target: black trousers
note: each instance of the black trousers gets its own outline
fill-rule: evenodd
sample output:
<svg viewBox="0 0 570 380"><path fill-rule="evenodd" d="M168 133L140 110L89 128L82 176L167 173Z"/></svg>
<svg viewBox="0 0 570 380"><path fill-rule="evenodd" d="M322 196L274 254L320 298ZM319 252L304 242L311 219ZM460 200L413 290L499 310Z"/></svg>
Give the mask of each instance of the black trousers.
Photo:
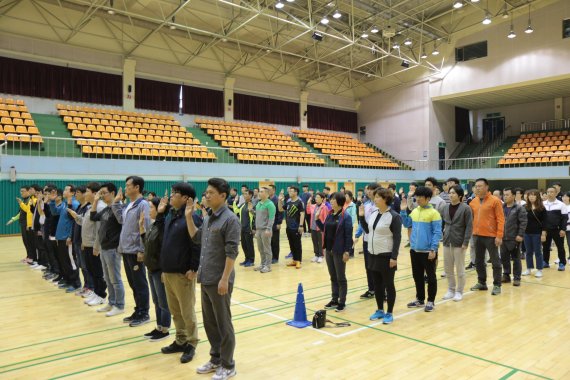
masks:
<svg viewBox="0 0 570 380"><path fill-rule="evenodd" d="M311 231L310 226L309 222L310 223L311 214L306 214L303 225L304 231L306 233L310 233Z"/></svg>
<svg viewBox="0 0 570 380"><path fill-rule="evenodd" d="M394 280L396 269L396 267L390 269L390 256L385 256L376 255L370 259L375 261L373 267L376 269L370 271L373 277L375 296L378 310L384 310L384 299L386 296L387 302L387 312L392 313L396 298L396 292Z"/></svg>
<svg viewBox="0 0 570 380"><path fill-rule="evenodd" d="M135 303L135 313L141 316L148 316L149 312L149 299L150 297L149 286L147 278L145 266L143 262L137 262L137 254L122 254L123 262L129 285L132 290Z"/></svg>
<svg viewBox="0 0 570 380"><path fill-rule="evenodd" d="M296 230L286 229L286 232L289 243L290 249L293 255L293 261L302 261L302 253L301 234Z"/></svg>
<svg viewBox="0 0 570 380"><path fill-rule="evenodd" d="M38 264L48 267L48 255L47 248L46 244L42 235L37 235L38 231L34 231L35 237L35 241L36 249L38 257Z"/></svg>
<svg viewBox="0 0 570 380"><path fill-rule="evenodd" d="M66 240L57 240L57 255L59 259L60 267L60 274L65 282L70 285L77 287L80 287L81 285L79 277L79 269L76 263L76 258L71 245L69 247L66 243Z"/></svg>
<svg viewBox="0 0 570 380"><path fill-rule="evenodd" d="M104 279L102 264L99 256L94 256L92 247L83 247L83 254L85 258L88 272L91 274L94 288L94 292L100 297L104 299L107 295L106 293L107 285Z"/></svg>
<svg viewBox="0 0 570 380"><path fill-rule="evenodd" d="M550 250L553 239L558 251L558 257L561 264L566 265L567 261L566 262L566 257L564 243L564 238L559 236L559 230L547 230L546 239L543 245L543 255L545 263L549 263L550 255Z"/></svg>
<svg viewBox="0 0 570 380"><path fill-rule="evenodd" d="M512 270L513 276L515 280L521 280L522 267L520 249L520 245L515 241L504 241L504 239L500 249L500 256L503 268L503 272L506 276L511 274L511 259L512 261Z"/></svg>
<svg viewBox="0 0 570 380"><path fill-rule="evenodd" d="M27 254L27 258L34 260L32 261L37 261L36 240L35 234L33 230L32 229L28 229L26 228L23 232L24 245L25 245L26 250Z"/></svg>
<svg viewBox="0 0 570 380"><path fill-rule="evenodd" d="M423 302L425 299L425 284L424 273L427 274L428 282L428 295L427 302L435 302L437 291L436 263L437 259L437 252L433 260L428 260L428 252L417 252L411 249L411 258L412 272L416 288L416 296L417 300Z"/></svg>
<svg viewBox="0 0 570 380"><path fill-rule="evenodd" d="M278 229L274 228L271 240L271 244L272 256L273 260L279 260L280 246L279 237L280 239L280 229Z"/></svg>
<svg viewBox="0 0 570 380"><path fill-rule="evenodd" d="M241 246L245 256L246 261L252 262L253 263L255 258L254 241L254 236L251 232L251 230L242 230L241 233Z"/></svg>
<svg viewBox="0 0 570 380"><path fill-rule="evenodd" d="M364 258L365 268L367 279L368 291L370 292L374 291L375 285L374 287L374 282L372 272L368 269L370 264L370 253L368 250L368 242L364 241L363 242L363 246Z"/></svg>
<svg viewBox="0 0 570 380"><path fill-rule="evenodd" d="M48 262L49 271L56 274L60 274L60 267L57 251L58 253L57 240L50 240L49 237L44 241L46 242Z"/></svg>

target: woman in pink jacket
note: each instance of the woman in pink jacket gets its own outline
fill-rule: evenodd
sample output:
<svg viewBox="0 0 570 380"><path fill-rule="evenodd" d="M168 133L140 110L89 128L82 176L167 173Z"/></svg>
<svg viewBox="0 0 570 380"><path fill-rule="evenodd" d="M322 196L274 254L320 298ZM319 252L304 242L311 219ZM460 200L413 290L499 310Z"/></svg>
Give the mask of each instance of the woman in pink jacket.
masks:
<svg viewBox="0 0 570 380"><path fill-rule="evenodd" d="M311 262L322 263L323 259L323 232L318 227L314 216L318 214L318 219L324 224L325 220L329 213L329 210L326 206L324 201L326 198L325 194L320 192L315 195L315 204L313 201L312 197L308 200L306 205L307 213L311 215L310 224L310 228L314 251L315 255Z"/></svg>

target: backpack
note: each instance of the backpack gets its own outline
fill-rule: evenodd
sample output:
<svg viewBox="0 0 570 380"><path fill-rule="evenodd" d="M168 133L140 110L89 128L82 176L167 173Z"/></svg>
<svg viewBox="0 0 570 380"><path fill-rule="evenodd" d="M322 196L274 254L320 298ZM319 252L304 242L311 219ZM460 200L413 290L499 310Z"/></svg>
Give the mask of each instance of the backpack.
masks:
<svg viewBox="0 0 570 380"><path fill-rule="evenodd" d="M318 329L320 329L327 326L325 325L328 323L334 325L330 327L344 327L351 326L351 324L347 322L335 323L331 321L326 318L326 310L318 310L313 317L312 324L313 328Z"/></svg>

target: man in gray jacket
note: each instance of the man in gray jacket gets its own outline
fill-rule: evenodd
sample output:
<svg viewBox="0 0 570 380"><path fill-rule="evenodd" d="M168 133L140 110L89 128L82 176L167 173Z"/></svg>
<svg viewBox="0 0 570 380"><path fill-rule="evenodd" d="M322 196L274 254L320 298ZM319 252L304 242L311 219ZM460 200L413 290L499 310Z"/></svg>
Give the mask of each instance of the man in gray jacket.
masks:
<svg viewBox="0 0 570 380"><path fill-rule="evenodd" d="M259 201L255 207L255 219L256 237L258 246L258 250L260 254L260 266L254 269L263 273L271 272L272 257L271 244L272 232L272 228L275 216L276 210L275 206L269 198L269 189L266 187L261 187L259 194Z"/></svg>
<svg viewBox="0 0 570 380"><path fill-rule="evenodd" d="M149 204L144 199L142 193L144 189L144 179L137 176L131 176L126 179L125 193L130 202L126 205L122 202L122 189L119 190L112 206L113 212L117 220L122 226L118 248L123 257L124 266L129 285L132 289L135 302L135 309L132 315L123 319L123 322L128 323L132 327L138 326L149 322L149 289L144 262L144 244L141 238L139 222L141 213L144 213L144 222L146 230L150 229Z"/></svg>
<svg viewBox="0 0 570 380"><path fill-rule="evenodd" d="M523 239L527 224L527 213L525 208L515 202L515 194L512 188L505 188L503 191L503 197L504 203L503 208L505 217L504 230L504 234L502 244L500 248L500 257L502 262L503 270L502 283L507 283L511 282L510 273L511 275L511 261L512 259L513 281L513 286L520 286L521 280L522 267L520 253L520 245Z"/></svg>

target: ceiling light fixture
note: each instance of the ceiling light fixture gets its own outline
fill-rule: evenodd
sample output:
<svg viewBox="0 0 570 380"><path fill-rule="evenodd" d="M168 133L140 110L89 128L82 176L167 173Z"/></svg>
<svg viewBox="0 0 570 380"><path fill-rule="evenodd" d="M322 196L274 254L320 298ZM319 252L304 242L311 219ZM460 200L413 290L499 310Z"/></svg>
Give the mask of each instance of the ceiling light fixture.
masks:
<svg viewBox="0 0 570 380"><path fill-rule="evenodd" d="M329 22L329 20L326 16L322 18L320 22L325 25L327 25Z"/></svg>
<svg viewBox="0 0 570 380"><path fill-rule="evenodd" d="M510 39L512 39L516 38L516 33L514 32L513 19L513 15L511 12L511 21L509 34L506 36Z"/></svg>
<svg viewBox="0 0 570 380"><path fill-rule="evenodd" d="M394 42L392 46L393 49L400 49L400 46L398 42Z"/></svg>
<svg viewBox="0 0 570 380"><path fill-rule="evenodd" d="M175 16L172 16L171 22L173 23L169 25L170 30L175 30L176 28L175 24L174 26L175 20Z"/></svg>
<svg viewBox="0 0 570 380"><path fill-rule="evenodd" d="M404 45L409 46L413 45L412 44L412 41L409 37L405 39L404 44Z"/></svg>
<svg viewBox="0 0 570 380"><path fill-rule="evenodd" d="M410 65L409 61L405 60L403 60L401 64L401 66L405 68L409 68L410 66Z"/></svg>
<svg viewBox="0 0 570 380"><path fill-rule="evenodd" d="M115 12L113 8L114 6L114 1L112 0L109 1L110 7L107 11L108 14L113 15L115 14Z"/></svg>
<svg viewBox="0 0 570 380"><path fill-rule="evenodd" d="M487 25L491 24L492 23L490 11L489 13L489 1L487 0L487 6L485 12L485 16L483 20L482 19L482 24Z"/></svg>
<svg viewBox="0 0 570 380"><path fill-rule="evenodd" d="M379 32L379 30L377 26L373 26L371 30L371 33L375 34Z"/></svg>
<svg viewBox="0 0 570 380"><path fill-rule="evenodd" d="M341 17L342 15L338 9L334 12L334 13L332 17L336 19L342 18Z"/></svg>
<svg viewBox="0 0 570 380"><path fill-rule="evenodd" d="M471 3L477 3L481 0L471 0Z"/></svg>
<svg viewBox="0 0 570 380"><path fill-rule="evenodd" d="M455 0L457 1L454 1L453 6L454 9L459 9L463 7L463 1L459 0Z"/></svg>
<svg viewBox="0 0 570 380"><path fill-rule="evenodd" d="M282 9L285 5L280 1L278 1L275 6L278 9Z"/></svg>
<svg viewBox="0 0 570 380"><path fill-rule="evenodd" d="M365 32L363 32L361 36L363 38L368 38L369 35Z"/></svg>
<svg viewBox="0 0 570 380"><path fill-rule="evenodd" d="M323 36L321 32L316 31L312 34L311 38L315 40L320 42L321 41L323 40Z"/></svg>
<svg viewBox="0 0 570 380"><path fill-rule="evenodd" d="M294 2L294 0L285 0L290 3Z"/></svg>
<svg viewBox="0 0 570 380"><path fill-rule="evenodd" d="M525 28L525 33L528 34L529 34L533 33L534 29L532 27L531 22L531 18L530 14L531 10L531 4L529 3L528 21L528 25L526 29Z"/></svg>
<svg viewBox="0 0 570 380"><path fill-rule="evenodd" d="M435 47L432 53L432 55L436 56L440 54L439 49L438 51L437 47Z"/></svg>
<svg viewBox="0 0 570 380"><path fill-rule="evenodd" d="M426 50L422 51L421 55L420 56L421 59L427 59L428 57L427 53L424 51Z"/></svg>

